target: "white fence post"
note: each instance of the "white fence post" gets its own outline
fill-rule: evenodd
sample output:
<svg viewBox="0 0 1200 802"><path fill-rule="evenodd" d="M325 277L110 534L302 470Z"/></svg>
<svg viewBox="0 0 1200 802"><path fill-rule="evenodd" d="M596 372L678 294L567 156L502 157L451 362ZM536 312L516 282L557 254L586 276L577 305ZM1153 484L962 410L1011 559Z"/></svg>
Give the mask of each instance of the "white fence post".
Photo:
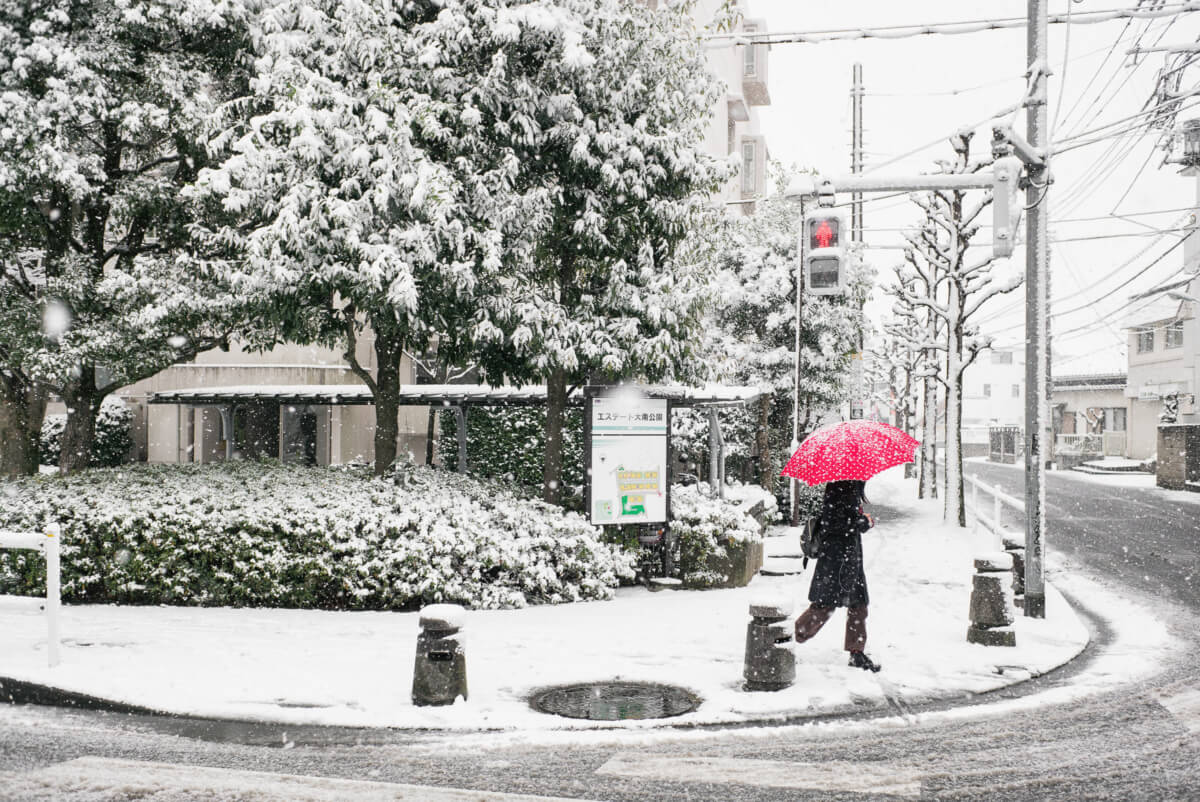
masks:
<svg viewBox="0 0 1200 802"><path fill-rule="evenodd" d="M59 618L61 603L61 581L60 558L61 528L58 523L51 523L46 528L45 556L46 562L46 602L48 662L50 667L56 667L60 662L60 635Z"/></svg>
<svg viewBox="0 0 1200 802"><path fill-rule="evenodd" d="M994 530L998 533L1001 527L1001 500L999 486L993 487L993 522Z"/></svg>
<svg viewBox="0 0 1200 802"><path fill-rule="evenodd" d="M47 525L43 533L33 533L0 531L0 549L25 549L42 552L46 560L46 598L0 595L0 606L24 610L37 609L45 614L47 623L47 647L48 665L52 668L58 665L61 661L59 616L61 605L61 575L60 556L61 526L55 522Z"/></svg>

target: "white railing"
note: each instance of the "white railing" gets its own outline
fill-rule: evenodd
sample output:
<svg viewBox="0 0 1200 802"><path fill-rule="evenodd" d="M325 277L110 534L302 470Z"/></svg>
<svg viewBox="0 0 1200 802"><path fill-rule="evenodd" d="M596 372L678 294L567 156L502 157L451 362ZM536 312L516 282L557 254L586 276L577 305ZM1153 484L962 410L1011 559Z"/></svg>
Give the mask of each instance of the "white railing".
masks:
<svg viewBox="0 0 1200 802"><path fill-rule="evenodd" d="M971 492L968 497L968 504L975 519L995 535L1000 536L1004 533L1001 524L1003 506L1007 505L1024 515L1024 501L1001 491L998 486L991 486L975 477L964 474L964 479L971 487ZM981 491L992 495L991 512L990 518L985 514L979 498Z"/></svg>
<svg viewBox="0 0 1200 802"><path fill-rule="evenodd" d="M1104 450L1104 439L1100 433L1090 433L1088 434L1058 434L1055 439L1056 450L1084 454L1102 455Z"/></svg>
<svg viewBox="0 0 1200 802"><path fill-rule="evenodd" d="M49 667L54 667L60 663L60 646L59 625L61 580L60 555L61 527L57 524L49 524L44 533L0 531L0 549L27 549L43 552L46 562L46 598L5 595L0 595L0 609L10 609L45 612L47 624L47 650Z"/></svg>

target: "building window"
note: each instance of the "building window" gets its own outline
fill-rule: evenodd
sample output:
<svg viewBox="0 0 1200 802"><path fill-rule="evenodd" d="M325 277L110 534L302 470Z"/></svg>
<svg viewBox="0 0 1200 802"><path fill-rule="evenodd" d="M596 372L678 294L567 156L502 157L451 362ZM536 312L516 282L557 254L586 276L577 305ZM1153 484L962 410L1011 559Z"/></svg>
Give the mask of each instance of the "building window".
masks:
<svg viewBox="0 0 1200 802"><path fill-rule="evenodd" d="M744 141L742 145L742 193L754 194L757 190L756 183L756 149L754 141Z"/></svg>
<svg viewBox="0 0 1200 802"><path fill-rule="evenodd" d="M991 384L983 384L983 397L991 397Z"/></svg>
<svg viewBox="0 0 1200 802"><path fill-rule="evenodd" d="M1011 394L1014 399L1020 397L1020 384L1013 384L1011 387Z"/></svg>
<svg viewBox="0 0 1200 802"><path fill-rule="evenodd" d="M993 351L991 354L991 364L1004 364L1008 365L1013 364L1013 353L1010 351Z"/></svg>
<svg viewBox="0 0 1200 802"><path fill-rule="evenodd" d="M1106 431L1121 432L1126 431L1126 408L1108 408L1104 410L1104 422Z"/></svg>
<svg viewBox="0 0 1200 802"><path fill-rule="evenodd" d="M1152 352L1154 349L1154 332L1151 328L1150 330L1141 330L1137 332L1137 336L1136 349L1139 354Z"/></svg>
<svg viewBox="0 0 1200 802"><path fill-rule="evenodd" d="M1169 349L1174 348L1179 348L1183 346L1183 321L1179 320L1167 325L1165 332L1165 348Z"/></svg>
<svg viewBox="0 0 1200 802"><path fill-rule="evenodd" d="M747 44L743 46L743 77L757 77L757 56L758 46L753 44ZM756 26L748 25L744 27L744 33L753 33L757 30Z"/></svg>

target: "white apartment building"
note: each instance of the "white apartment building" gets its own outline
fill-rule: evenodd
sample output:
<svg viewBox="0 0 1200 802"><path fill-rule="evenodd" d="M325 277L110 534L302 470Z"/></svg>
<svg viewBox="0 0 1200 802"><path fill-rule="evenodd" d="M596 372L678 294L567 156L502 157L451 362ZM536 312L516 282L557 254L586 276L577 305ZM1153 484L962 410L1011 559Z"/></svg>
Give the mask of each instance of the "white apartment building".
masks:
<svg viewBox="0 0 1200 802"><path fill-rule="evenodd" d="M759 122L759 108L770 104L768 85L770 45L761 44L745 44L732 41L726 44L711 44L706 52L711 72L726 85L725 99L717 104L705 138L706 151L719 159L735 154L739 173L723 190L717 200L747 214L754 213L753 200L765 195L766 167L769 150ZM720 0L699 0L693 13L698 28L708 25L722 4ZM766 20L745 17L747 10L744 3L738 0L735 8L744 14L734 32L761 33L767 31Z"/></svg>
<svg viewBox="0 0 1200 802"><path fill-rule="evenodd" d="M1128 381L1126 392L1129 404L1128 439L1128 457L1143 460L1156 452L1160 417L1168 407L1176 411L1176 423L1200 423L1195 398L1200 360L1197 345L1200 340L1200 330L1195 313L1195 302L1191 301L1200 290L1200 279L1194 277L1174 295L1164 294L1139 310L1139 315L1128 324Z"/></svg>
<svg viewBox="0 0 1200 802"><path fill-rule="evenodd" d="M374 412L362 382L353 374L340 351L308 345L284 345L265 353L250 353L234 343L228 351L212 350L185 364L175 365L146 380L124 388L117 393L134 410L136 459L155 463L208 462L240 457L269 456L324 465L373 460ZM769 46L731 43L707 49L711 70L727 87L725 95L716 105L705 141L706 152L723 159L735 153L741 173L723 189L716 201L728 204L732 213L753 213L753 199L763 196L767 150L758 122L758 108L770 102L767 86ZM399 415L398 454L411 453L419 462L424 457L427 437L428 407L415 405L401 408ZM698 29L708 25L721 4L720 0L700 0L693 13ZM369 330L358 339L358 362L373 372L375 359ZM400 374L403 384L417 383L415 366L405 357ZM751 32L766 30L763 19L743 19L735 29ZM49 406L50 414L66 411L61 403ZM652 9L664 4L659 0L644 0ZM157 403L148 403L159 392Z"/></svg>
<svg viewBox="0 0 1200 802"><path fill-rule="evenodd" d="M980 353L973 364L964 371L962 386L962 436L964 456L978 456L987 453L988 432L991 427L1014 426L1024 428L1024 406L1025 356L1023 347L1011 346L986 349Z"/></svg>

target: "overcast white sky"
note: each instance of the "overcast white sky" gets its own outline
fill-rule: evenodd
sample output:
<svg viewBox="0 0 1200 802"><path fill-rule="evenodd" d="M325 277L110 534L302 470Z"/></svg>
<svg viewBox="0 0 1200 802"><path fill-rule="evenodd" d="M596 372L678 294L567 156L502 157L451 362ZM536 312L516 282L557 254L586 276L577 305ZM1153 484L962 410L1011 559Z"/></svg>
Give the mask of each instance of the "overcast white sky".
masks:
<svg viewBox="0 0 1200 802"><path fill-rule="evenodd" d="M851 65L863 64L866 170L938 139L938 144L879 170L882 176L929 171L933 161L951 153L945 138L959 128L975 124L1021 99L1026 65L1025 29L968 34L810 44L778 44L770 53L771 106L761 109L764 131L772 157L832 174L849 173ZM1052 291L1056 316L1055 373L1061 375L1125 369L1125 325L1129 293L1159 284L1183 270L1183 247L1179 247L1126 286L1119 286L1174 244L1179 234L1144 235L1179 224L1182 208L1196 205L1197 179L1180 176L1178 165L1160 166L1165 154L1156 148L1161 131L1142 130L1062 154L1051 164L1056 180L1050 192ZM1200 37L1200 13L1161 19L1050 26L1050 111L1056 141L1139 112L1149 98L1165 59L1162 53L1144 54L1135 61L1125 53L1139 41L1142 46L1193 43ZM748 0L749 16L765 19L771 32L1024 17L1027 3L1016 0L957 0L953 2L850 0L836 3L783 0ZM901 241L897 228L915 223L920 217L911 202L895 198L866 204L866 243L893 246ZM999 344L1023 343L1023 290L996 300L980 314ZM1050 13L1097 11L1136 6L1136 0L1055 0ZM884 278L901 255L899 251L880 249L870 259ZM990 148L990 124L976 133L972 151L984 155ZM1183 90L1200 82L1200 63L1184 73ZM1180 114L1180 120L1200 116L1200 106ZM1024 269L1020 251L1011 268ZM990 248L990 232L978 239ZM1016 127L1024 133L1023 116Z"/></svg>

